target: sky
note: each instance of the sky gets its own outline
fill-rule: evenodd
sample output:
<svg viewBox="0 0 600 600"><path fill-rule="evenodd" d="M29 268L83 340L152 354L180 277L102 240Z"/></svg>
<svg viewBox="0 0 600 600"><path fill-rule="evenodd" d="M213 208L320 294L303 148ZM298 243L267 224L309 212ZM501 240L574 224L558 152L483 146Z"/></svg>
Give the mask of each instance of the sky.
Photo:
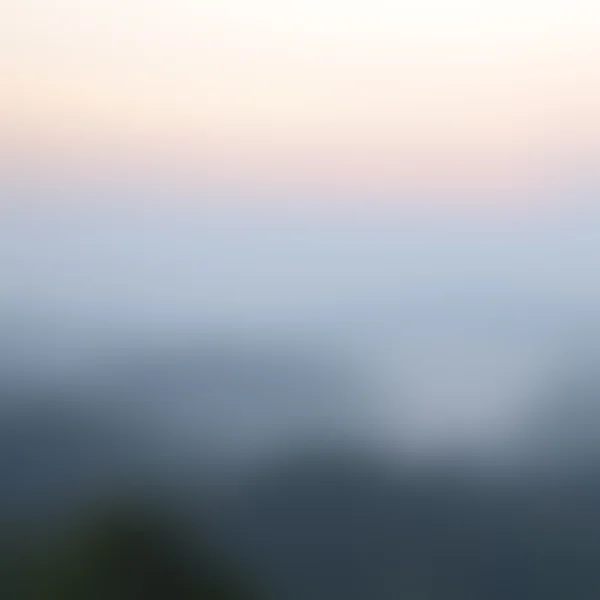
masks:
<svg viewBox="0 0 600 600"><path fill-rule="evenodd" d="M223 0L216 2L201 0L4 0L0 6L0 175L4 184L83 184L126 180L149 189L161 183L168 189L223 190L254 198L331 197L369 201L413 197L458 201L519 204L565 187L596 185L600 157L600 5L593 0L509 0L501 1L441 0L398 1L384 0Z"/></svg>
<svg viewBox="0 0 600 600"><path fill-rule="evenodd" d="M143 348L145 335L169 338L219 330L241 341L289 335L330 341L335 347L359 348L385 386L381 419L397 435L399 363L411 372L417 398L429 398L417 416L434 439L448 430L488 437L511 408L508 395L520 402L525 378L535 379L568 346L600 339L598 230L600 215L600 2L591 0L0 0L0 327L24 333L32 348L59 357L72 333L77 353L80 339L131 338ZM425 206L426 211L386 211L391 207ZM543 219L519 219L531 209ZM570 206L586 206L571 220ZM203 206L226 205L223 214Z"/></svg>

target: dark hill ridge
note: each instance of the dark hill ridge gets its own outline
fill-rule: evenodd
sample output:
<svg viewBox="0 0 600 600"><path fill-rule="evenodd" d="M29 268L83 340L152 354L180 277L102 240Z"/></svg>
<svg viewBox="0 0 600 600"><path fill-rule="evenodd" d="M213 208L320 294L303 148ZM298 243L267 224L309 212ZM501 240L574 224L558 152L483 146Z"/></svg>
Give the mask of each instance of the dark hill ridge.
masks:
<svg viewBox="0 0 600 600"><path fill-rule="evenodd" d="M266 600L387 600L393 598L444 600L589 600L600 597L600 519L600 471L598 459L559 461L560 469L535 463L519 471L498 471L480 464L404 462L402 457L384 457L348 435L361 415L352 409L363 401L350 369L316 358L315 352L219 348L202 345L170 352L156 352L105 362L90 381L4 389L0 427L0 518L3 559L12 558L18 539L40 538L74 524L87 532L86 512L125 494L137 493L140 506L155 500L179 520L170 526L200 541L208 528L231 563L250 573ZM117 549L109 551L108 565L121 564ZM575 390L568 386L559 401L570 401ZM156 598L171 598L169 585ZM344 435L328 436L335 424ZM168 571L170 558L159 547Z"/></svg>
<svg viewBox="0 0 600 600"><path fill-rule="evenodd" d="M497 478L493 475L459 468L403 468L355 453L348 455L318 454L290 461L246 484L231 497L231 503L221 503L222 519L234 545L250 565L273 587L273 597L288 600L358 600L398 598L525 600L591 598L600 593L600 579L595 566L600 558L600 526L596 514L600 496L600 476L596 470L567 478L557 475Z"/></svg>
<svg viewBox="0 0 600 600"><path fill-rule="evenodd" d="M257 461L290 443L309 444L316 439L350 435L362 401L360 385L348 368L313 351L278 345L248 346L196 343L169 348L145 346L143 351L124 350L108 352L84 378L74 377L0 381L0 480L5 483L0 498L0 521L8 521L17 513L22 515L51 513L48 506L70 506L73 500L110 489L132 479L187 479L193 472L198 479L244 469L247 461Z"/></svg>

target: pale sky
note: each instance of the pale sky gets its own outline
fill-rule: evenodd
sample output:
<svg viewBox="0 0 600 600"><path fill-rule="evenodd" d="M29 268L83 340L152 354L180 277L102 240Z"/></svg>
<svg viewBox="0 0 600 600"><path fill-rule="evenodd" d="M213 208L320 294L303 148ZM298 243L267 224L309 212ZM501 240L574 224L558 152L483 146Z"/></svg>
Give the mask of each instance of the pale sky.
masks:
<svg viewBox="0 0 600 600"><path fill-rule="evenodd" d="M5 0L0 6L0 147L3 164L60 174L125 165L202 183L235 181L242 186L278 184L292 189L304 183L365 190L463 185L502 187L518 181L539 181L556 171L600 167L600 4L595 0L423 0L408 2L385 0L218 0Z"/></svg>

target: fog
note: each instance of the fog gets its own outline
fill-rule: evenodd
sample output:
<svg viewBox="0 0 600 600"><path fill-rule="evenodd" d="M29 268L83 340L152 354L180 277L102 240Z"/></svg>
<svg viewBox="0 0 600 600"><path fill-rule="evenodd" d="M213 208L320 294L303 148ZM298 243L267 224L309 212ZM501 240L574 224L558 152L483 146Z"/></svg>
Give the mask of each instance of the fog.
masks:
<svg viewBox="0 0 600 600"><path fill-rule="evenodd" d="M195 346L225 345L250 357L261 348L306 352L345 364L350 381L365 398L336 406L340 417L355 412L365 434L385 446L467 451L467 447L514 448L517 439L527 435L531 413L538 409L544 392L577 355L593 353L600 331L600 285L593 275L598 268L594 215L571 213L504 216L418 214L386 209L337 212L201 210L179 205L171 207L166 203L142 210L131 204L24 208L5 208L0 239L2 254L1 310L4 372L24 377L79 378L92 374L111 354L133 360L136 354L196 352ZM239 419L230 429L235 436L286 409L251 406L252 420ZM169 412L176 413L177 394L163 386Z"/></svg>

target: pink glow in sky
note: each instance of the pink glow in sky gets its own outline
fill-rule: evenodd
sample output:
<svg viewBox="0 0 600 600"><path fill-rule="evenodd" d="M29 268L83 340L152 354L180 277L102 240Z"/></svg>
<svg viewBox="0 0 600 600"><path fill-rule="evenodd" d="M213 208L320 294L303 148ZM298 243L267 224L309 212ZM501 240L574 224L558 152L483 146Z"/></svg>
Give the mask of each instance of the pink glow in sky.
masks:
<svg viewBox="0 0 600 600"><path fill-rule="evenodd" d="M318 2L302 0L108 0L83 3L72 0L11 0L0 8L0 71L3 77L0 104L0 156L4 172L14 169L22 177L69 177L84 173L106 174L121 170L139 178L164 177L193 184L234 185L249 189L288 189L316 188L373 192L396 190L523 190L564 174L600 169L600 4L591 0L515 1L424 0L411 2L368 0Z"/></svg>

